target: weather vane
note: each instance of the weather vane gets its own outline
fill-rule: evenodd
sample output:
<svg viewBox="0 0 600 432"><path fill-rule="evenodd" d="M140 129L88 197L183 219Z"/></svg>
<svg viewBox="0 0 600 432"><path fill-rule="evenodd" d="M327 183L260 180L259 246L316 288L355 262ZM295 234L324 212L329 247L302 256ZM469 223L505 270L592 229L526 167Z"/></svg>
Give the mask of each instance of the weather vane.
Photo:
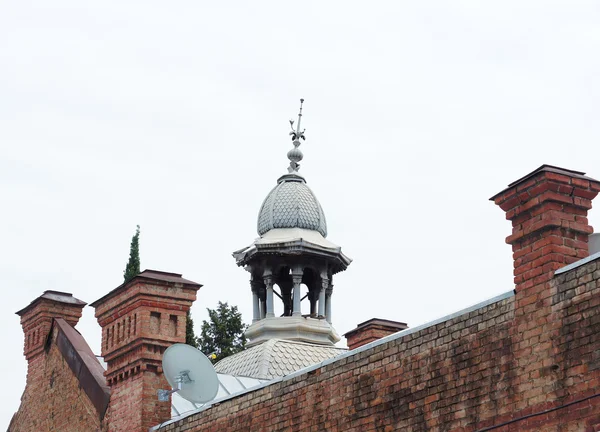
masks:
<svg viewBox="0 0 600 432"><path fill-rule="evenodd" d="M300 103L300 108L298 116L298 122L296 130L294 130L294 120L289 120L291 127L292 131L288 134L292 136L292 140L295 141L301 138L305 140L304 132L305 130L300 131L301 120L302 114L302 105L304 101L304 99L300 99L301 105Z"/></svg>
<svg viewBox="0 0 600 432"><path fill-rule="evenodd" d="M298 121L296 129L294 131L294 121L290 119L290 123L292 131L288 134L292 136L294 148L290 150L287 154L288 158L290 161L290 165L288 168L288 173L297 173L300 167L298 163L303 159L303 155L299 148L300 144L301 144L299 139L301 138L305 140L304 130L301 131L300 128L302 113L302 105L305 99L300 99L300 110L298 116Z"/></svg>

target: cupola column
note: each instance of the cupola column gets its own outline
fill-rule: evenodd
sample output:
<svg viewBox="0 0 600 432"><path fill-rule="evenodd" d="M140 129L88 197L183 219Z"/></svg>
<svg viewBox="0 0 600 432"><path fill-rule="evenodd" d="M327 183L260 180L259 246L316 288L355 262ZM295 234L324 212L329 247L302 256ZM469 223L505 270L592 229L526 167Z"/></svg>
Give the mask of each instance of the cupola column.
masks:
<svg viewBox="0 0 600 432"><path fill-rule="evenodd" d="M326 319L329 324L333 323L332 322L332 310L331 299L333 287L334 286L330 283L328 288L326 290Z"/></svg>
<svg viewBox="0 0 600 432"><path fill-rule="evenodd" d="M318 310L318 316L320 317L324 317L326 313L325 303L326 299L326 291L328 287L329 281L327 277L322 277L321 280L321 289L319 293Z"/></svg>
<svg viewBox="0 0 600 432"><path fill-rule="evenodd" d="M274 317L273 289L273 278L272 274L270 270L265 270L263 277L264 282L266 287L266 318Z"/></svg>
<svg viewBox="0 0 600 432"><path fill-rule="evenodd" d="M295 267L292 269L293 291L293 314L291 315L297 316L301 315L301 286L303 273L303 269L300 267Z"/></svg>
<svg viewBox="0 0 600 432"><path fill-rule="evenodd" d="M261 288L261 285L259 281L251 280L250 282L251 286L253 302L253 322L259 321L261 318L260 306L259 297L259 292Z"/></svg>
<svg viewBox="0 0 600 432"><path fill-rule="evenodd" d="M260 318L260 314L259 303L258 295L254 290L252 294L253 298L253 322L257 322Z"/></svg>

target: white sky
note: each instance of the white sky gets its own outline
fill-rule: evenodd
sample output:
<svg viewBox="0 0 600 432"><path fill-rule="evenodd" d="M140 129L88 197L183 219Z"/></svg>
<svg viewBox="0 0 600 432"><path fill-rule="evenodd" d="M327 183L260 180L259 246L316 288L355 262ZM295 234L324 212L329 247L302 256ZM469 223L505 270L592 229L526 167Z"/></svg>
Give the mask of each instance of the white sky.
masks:
<svg viewBox="0 0 600 432"><path fill-rule="evenodd" d="M204 285L192 310L197 327L219 300L238 305L247 323L251 321L252 305L247 273L236 266L230 252L250 244L256 236L256 218L262 201L289 164L285 154L291 147L288 119L296 117L299 97L306 98L303 121L307 137L301 171L326 211L330 238L355 260L347 271L334 279L333 322L340 335L372 317L406 321L411 327L513 289L511 249L503 240L512 230L502 211L487 199L509 183L545 163L580 170L600 178L600 157L600 5L596 2L503 1L405 2L196 2L132 1L128 2L0 1L0 281L5 307L1 319L4 373L0 425L7 424L18 407L25 382L26 362L22 354L23 336L16 312L47 289L66 291L90 303L120 284L136 223L141 225L141 267L175 272ZM100 330L89 306L77 328L98 353ZM591 212L590 224L600 226L600 214Z"/></svg>

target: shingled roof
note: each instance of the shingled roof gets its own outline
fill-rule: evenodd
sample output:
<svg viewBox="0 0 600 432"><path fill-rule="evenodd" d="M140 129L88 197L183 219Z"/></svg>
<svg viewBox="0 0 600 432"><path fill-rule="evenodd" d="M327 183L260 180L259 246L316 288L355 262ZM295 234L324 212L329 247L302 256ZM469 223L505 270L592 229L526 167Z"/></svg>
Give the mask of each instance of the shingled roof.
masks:
<svg viewBox="0 0 600 432"><path fill-rule="evenodd" d="M304 368L318 363L346 352L346 349L329 346L323 346L288 340L276 339L272 339L219 361L215 366L215 370L220 373L263 379L271 379L284 376Z"/></svg>

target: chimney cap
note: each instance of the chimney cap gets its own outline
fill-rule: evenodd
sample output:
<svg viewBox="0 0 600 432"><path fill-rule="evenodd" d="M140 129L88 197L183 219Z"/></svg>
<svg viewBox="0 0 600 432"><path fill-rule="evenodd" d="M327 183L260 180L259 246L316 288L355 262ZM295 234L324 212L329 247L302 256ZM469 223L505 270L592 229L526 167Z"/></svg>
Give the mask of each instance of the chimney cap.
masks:
<svg viewBox="0 0 600 432"><path fill-rule="evenodd" d="M146 269L127 282L122 284L99 299L89 305L95 308L102 302L113 296L134 282L140 280L154 280L172 283L180 283L188 286L193 287L197 290L201 288L201 284L183 278L181 274L148 269Z"/></svg>
<svg viewBox="0 0 600 432"><path fill-rule="evenodd" d="M343 336L348 337L355 333L363 330L368 327L383 327L392 332L397 332L408 328L407 323L377 318L373 318L368 320L357 325L357 327L345 333Z"/></svg>
<svg viewBox="0 0 600 432"><path fill-rule="evenodd" d="M509 184L507 188L504 189L490 198L491 201L494 201L497 197L505 192L510 189L536 175L542 172L549 172L589 181L597 182L599 181L595 179L590 177L585 176L585 172L577 171L563 168L547 164L543 164L538 168L528 174Z"/></svg>
<svg viewBox="0 0 600 432"><path fill-rule="evenodd" d="M51 290L46 290L43 294L35 299L28 305L24 308L16 312L17 315L21 316L25 313L31 309L38 303L43 300L48 300L59 303L63 303L81 307L82 309L87 303L74 297L71 293L64 292Z"/></svg>

